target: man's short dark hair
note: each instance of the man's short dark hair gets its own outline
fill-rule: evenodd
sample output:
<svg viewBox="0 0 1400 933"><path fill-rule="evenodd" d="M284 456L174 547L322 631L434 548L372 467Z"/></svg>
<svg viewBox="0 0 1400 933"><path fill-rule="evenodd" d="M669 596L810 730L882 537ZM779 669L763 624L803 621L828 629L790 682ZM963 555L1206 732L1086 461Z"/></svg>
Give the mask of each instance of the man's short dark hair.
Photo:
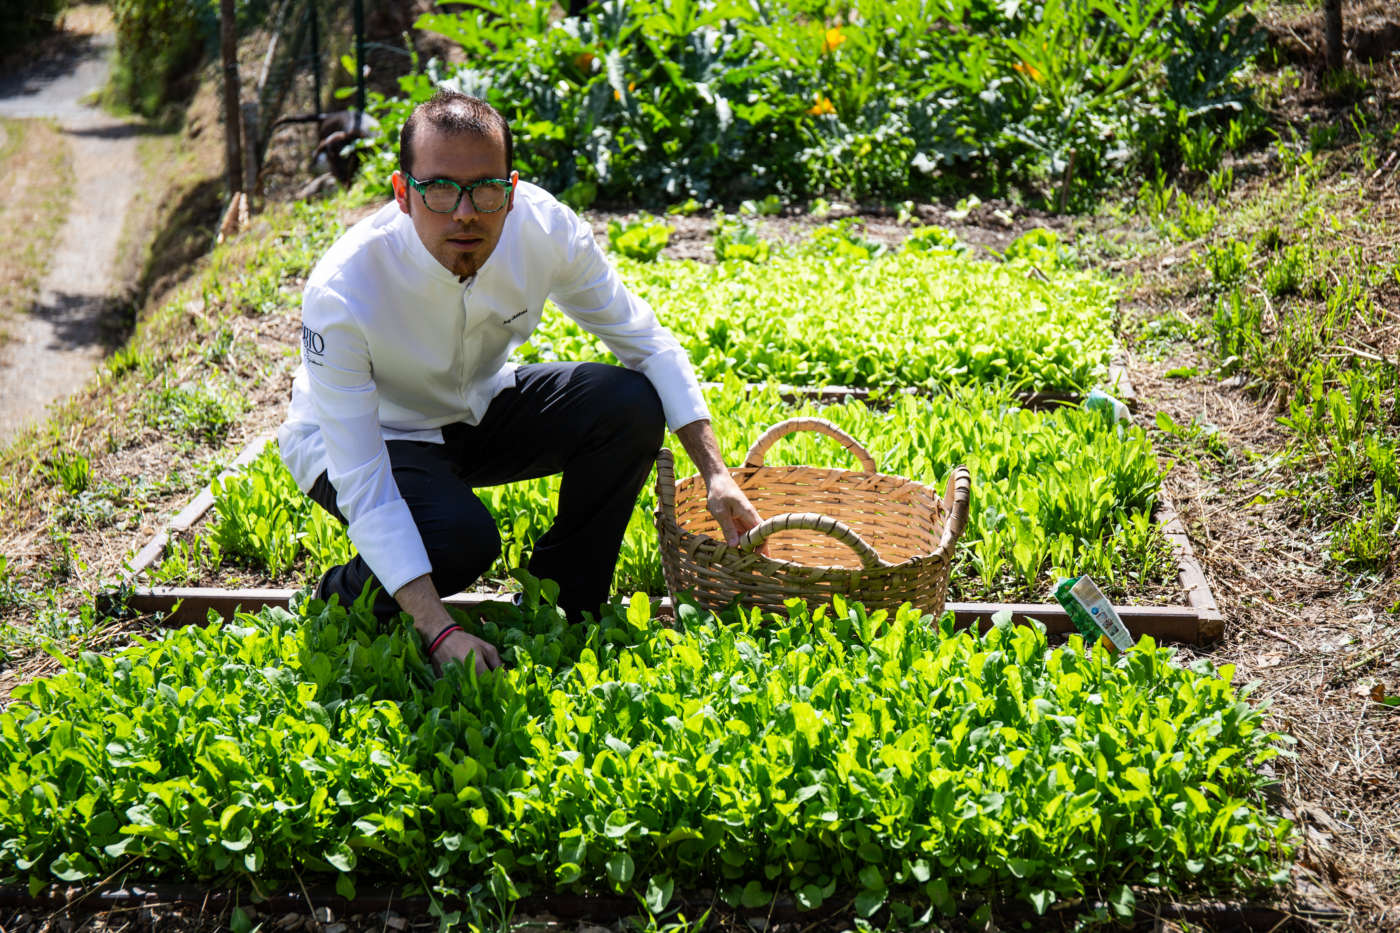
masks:
<svg viewBox="0 0 1400 933"><path fill-rule="evenodd" d="M507 176L513 166L513 140L509 124L497 110L484 100L454 91L440 89L428 100L418 105L401 128L399 140L399 168L405 174L412 176L413 142L422 127L428 125L446 133L491 138L499 136L504 139Z"/></svg>

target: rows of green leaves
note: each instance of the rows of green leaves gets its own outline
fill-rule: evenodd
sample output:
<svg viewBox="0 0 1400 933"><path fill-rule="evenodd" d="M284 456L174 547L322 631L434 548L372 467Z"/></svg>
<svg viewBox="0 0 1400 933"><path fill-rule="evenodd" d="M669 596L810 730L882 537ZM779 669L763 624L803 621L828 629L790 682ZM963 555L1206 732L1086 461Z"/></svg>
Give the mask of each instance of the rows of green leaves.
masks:
<svg viewBox="0 0 1400 933"><path fill-rule="evenodd" d="M790 610L790 618L717 617L682 606L674 628L653 621L645 598L614 604L597 625L568 627L535 586L521 609L504 608L471 629L502 648L503 670L479 677L455 665L439 680L425 666L420 638L407 624L384 631L367 612L308 602L299 617L280 610L174 631L113 656L86 653L65 661L65 672L21 686L0 718L0 878L32 884L99 879L137 857L152 873L259 884L336 872L346 894L359 874L423 886L483 878L502 900L537 889L632 891L660 910L678 882L690 890L714 885L731 903L762 904L779 892L808 907L854 894L857 911L868 916L893 896L902 906L948 910L993 897L1044 908L1086 894L1132 903L1127 884L1196 891L1249 888L1277 867L1288 825L1262 809L1260 765L1280 752L1261 715L1231 686L1232 668L1182 668L1146 638L1118 664L1074 639L1052 651L1041 628L998 625L983 636L936 625L912 611L866 614L859 606Z"/></svg>
<svg viewBox="0 0 1400 933"><path fill-rule="evenodd" d="M826 237L800 250L771 253L764 262L642 262L616 256L617 266L632 292L647 300L684 347L701 380L721 381L730 373L750 382L867 387L934 387L951 384L1006 383L1025 390L1083 393L1104 382L1114 342L1109 323L1117 294L1113 285L1097 274L1014 261L1007 263L973 260L951 250L906 249L880 256L820 253L829 241L847 244L841 237ZM552 311L515 357L523 362L614 359L603 346L564 315Z"/></svg>
<svg viewBox="0 0 1400 933"><path fill-rule="evenodd" d="M585 207L594 197L662 202L775 192L790 196L834 191L861 198L921 195L976 186L996 195L1013 188L1049 191L1075 204L1132 164L1173 159L1183 137L1210 131L1249 103L1236 78L1261 46L1252 15L1234 16L1244 0L1046 0L1030 4L997 0L602 0L577 17L558 18L550 0L478 3L463 12L426 14L417 24L461 44L466 64L450 66L435 61L402 81L402 97L379 102L386 140L393 141L409 109L442 84L488 99L505 113L517 133L518 166L530 177ZM387 177L388 151L375 175Z"/></svg>
<svg viewBox="0 0 1400 933"><path fill-rule="evenodd" d="M1057 577L1089 573L1115 598L1153 601L1176 577L1170 551L1151 517L1160 483L1156 458L1143 429L1111 423L1104 413L1072 407L1040 412L1020 409L1007 389L964 389L930 398L898 397L886 408L859 403L791 406L773 389L749 389L732 379L710 399L726 462L741 463L748 445L771 425L798 414L819 416L834 422L870 447L881 471L913 478L941 490L953 466L965 464L973 474L974 502L967 530L959 546L950 589L954 599L1046 598ZM342 527L300 493L272 447L250 469L217 484L213 517L198 546L214 553L212 558L280 575L304 562L312 574L345 560L350 552ZM553 477L476 490L503 534L503 558L487 576L501 580L526 561L531 547L553 521L560 479ZM614 583L618 592L665 593L652 517L655 490L647 486L625 535ZM782 440L767 456L770 464L859 468L850 455L830 440L809 434ZM678 477L696 472L685 453L677 449ZM185 570L183 555L175 555L171 570Z"/></svg>

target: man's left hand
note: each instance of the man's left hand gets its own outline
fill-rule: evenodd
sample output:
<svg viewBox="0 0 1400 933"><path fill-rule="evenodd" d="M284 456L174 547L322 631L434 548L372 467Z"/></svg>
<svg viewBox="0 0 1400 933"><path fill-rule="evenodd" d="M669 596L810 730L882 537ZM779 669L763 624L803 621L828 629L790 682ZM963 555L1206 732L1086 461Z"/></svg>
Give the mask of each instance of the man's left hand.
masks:
<svg viewBox="0 0 1400 933"><path fill-rule="evenodd" d="M717 522L727 544L734 547L738 542L740 535L759 524L761 517L730 474L720 453L718 443L708 419L693 422L682 427L675 432L706 483L708 509ZM760 553L766 553L766 549L760 549Z"/></svg>
<svg viewBox="0 0 1400 933"><path fill-rule="evenodd" d="M741 535L760 523L760 516L728 472L723 472L710 477L707 486L707 507L718 523L727 545L735 546Z"/></svg>

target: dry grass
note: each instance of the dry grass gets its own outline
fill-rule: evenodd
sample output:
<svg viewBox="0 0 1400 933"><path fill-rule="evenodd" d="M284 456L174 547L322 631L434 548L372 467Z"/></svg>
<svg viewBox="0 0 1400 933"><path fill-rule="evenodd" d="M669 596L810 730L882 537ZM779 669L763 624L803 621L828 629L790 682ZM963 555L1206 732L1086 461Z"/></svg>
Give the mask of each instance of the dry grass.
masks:
<svg viewBox="0 0 1400 933"><path fill-rule="evenodd" d="M1207 469L1180 460L1166 478L1166 486L1181 507L1200 559L1227 620L1225 638L1207 652L1216 662L1236 664L1239 681L1259 683L1254 700L1271 704L1271 727L1294 737L1296 757L1280 766L1284 814L1298 822L1301 847L1289 897L1295 909L1339 910L1343 929L1359 931L1400 930L1400 788L1393 779L1400 756L1400 709L1376 701L1400 691L1400 589L1394 576L1370 582L1356 580L1328 564L1325 535L1302 524L1293 499L1274 497L1297 486L1295 470L1277 456L1289 443L1270 406L1226 388L1161 379L1162 366L1135 359L1131 372L1144 403L1185 423L1193 417L1216 425L1228 440L1232 462ZM1172 357L1173 366L1193 361L1189 353Z"/></svg>
<svg viewBox="0 0 1400 933"><path fill-rule="evenodd" d="M23 195L0 200L0 334L8 317L27 311L38 294L55 238L67 214L67 202L73 187L71 160L68 144L54 124L45 120L0 120L4 141L0 146L0 178L4 178L8 190Z"/></svg>
<svg viewBox="0 0 1400 933"><path fill-rule="evenodd" d="M1303 196L1297 183L1302 171L1283 172L1268 150L1236 167L1250 179L1217 205L1221 218L1214 230L1193 242L1141 246L1117 267L1137 285L1126 298L1124 328L1130 342L1130 375L1148 414L1163 411L1179 424L1208 425L1218 441L1183 445L1158 434L1159 449L1176 445L1166 487L1180 508L1227 621L1225 637L1207 653L1216 661L1236 664L1239 680L1258 682L1255 700L1268 703L1273 727L1295 738L1295 756L1279 767L1281 810L1297 823L1299 848L1288 903L1302 916L1318 910L1332 928L1366 932L1400 930L1400 707L1384 702L1400 694L1400 552L1392 538L1389 562L1367 570L1350 569L1331 556L1335 526L1348 518L1352 492L1328 488L1324 458L1299 444L1291 430L1278 421L1294 389L1283 366L1222 381L1209 325L1214 302L1205 270L1193 259L1215 243L1275 230L1285 243L1305 244L1327 260L1316 273L1329 284L1374 276L1364 293L1385 314L1381 324L1355 325L1321 355L1394 357L1400 338L1400 72L1387 63L1355 69L1365 89L1360 100L1339 100L1314 75L1286 68L1276 76L1275 125L1288 139L1287 126L1297 127L1305 141L1310 127L1340 124L1359 105L1373 122L1369 139L1350 131L1315 154L1320 167ZM1321 320L1325 297L1290 297L1291 307ZM1262 322L1266 338L1281 340L1282 307L1270 306ZM1375 435L1394 447L1399 400L1391 397L1391 422ZM1111 231L1140 244L1153 238L1148 226Z"/></svg>

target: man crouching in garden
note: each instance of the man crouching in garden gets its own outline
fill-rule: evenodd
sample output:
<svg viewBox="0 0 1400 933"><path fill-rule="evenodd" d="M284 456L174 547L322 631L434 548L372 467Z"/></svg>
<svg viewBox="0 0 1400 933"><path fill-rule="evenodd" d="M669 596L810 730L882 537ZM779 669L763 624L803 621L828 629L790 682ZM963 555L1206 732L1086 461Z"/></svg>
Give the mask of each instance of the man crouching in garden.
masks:
<svg viewBox="0 0 1400 933"><path fill-rule="evenodd" d="M473 656L479 672L500 665L496 648L456 627L439 599L473 583L500 555L500 532L472 489L562 473L556 521L534 547L528 570L559 583L559 604L575 621L605 602L625 529L667 425L671 426L707 482L709 507L731 544L759 518L724 466L691 363L645 301L629 293L593 239L591 229L555 198L512 172L512 136L503 116L480 99L443 91L415 109L400 133L399 170L391 176L395 200L347 231L315 266L304 291L301 365L278 439L283 458L302 490L345 524L359 555L323 575L316 593L349 604L368 586L379 589L373 609L382 620L407 610L436 667ZM603 342L625 366L561 363L517 366L507 358L537 327L547 298Z"/></svg>

